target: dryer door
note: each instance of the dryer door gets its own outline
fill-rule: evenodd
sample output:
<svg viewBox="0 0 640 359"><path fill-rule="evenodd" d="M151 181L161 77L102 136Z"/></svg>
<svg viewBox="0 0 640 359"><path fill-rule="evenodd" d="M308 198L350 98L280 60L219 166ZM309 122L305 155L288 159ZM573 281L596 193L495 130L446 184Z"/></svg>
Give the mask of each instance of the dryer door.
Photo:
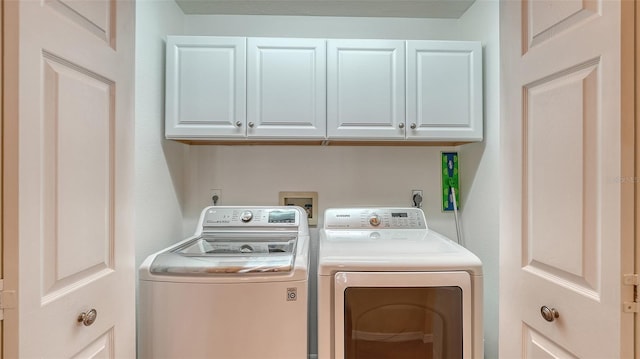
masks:
<svg viewBox="0 0 640 359"><path fill-rule="evenodd" d="M471 358L472 348L472 308L471 281L468 272L338 272L335 276L335 359L412 358Z"/></svg>

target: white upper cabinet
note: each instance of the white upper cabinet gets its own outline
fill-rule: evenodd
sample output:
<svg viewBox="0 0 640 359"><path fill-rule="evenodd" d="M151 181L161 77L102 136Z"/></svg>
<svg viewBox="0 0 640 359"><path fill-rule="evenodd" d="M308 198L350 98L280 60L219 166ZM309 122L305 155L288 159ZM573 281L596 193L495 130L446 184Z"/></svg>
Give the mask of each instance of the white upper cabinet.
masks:
<svg viewBox="0 0 640 359"><path fill-rule="evenodd" d="M246 136L246 98L245 79L246 39L229 37L185 36L169 36L167 40L165 134L168 139L197 139L241 137Z"/></svg>
<svg viewBox="0 0 640 359"><path fill-rule="evenodd" d="M327 138L332 139L404 139L405 133L405 41L397 40L327 40Z"/></svg>
<svg viewBox="0 0 640 359"><path fill-rule="evenodd" d="M481 141L483 137L482 55L482 50L480 42L448 41L407 41L407 114L406 118L407 132L406 139L413 140L461 141Z"/></svg>
<svg viewBox="0 0 640 359"><path fill-rule="evenodd" d="M462 41L374 40L218 37L204 36L169 36L167 42L166 105L165 133L167 138L181 140L290 140L457 142L481 141L483 137L482 50L480 42Z"/></svg>
<svg viewBox="0 0 640 359"><path fill-rule="evenodd" d="M247 136L256 138L311 139L324 139L326 135L326 48L324 39L248 38L247 77Z"/></svg>

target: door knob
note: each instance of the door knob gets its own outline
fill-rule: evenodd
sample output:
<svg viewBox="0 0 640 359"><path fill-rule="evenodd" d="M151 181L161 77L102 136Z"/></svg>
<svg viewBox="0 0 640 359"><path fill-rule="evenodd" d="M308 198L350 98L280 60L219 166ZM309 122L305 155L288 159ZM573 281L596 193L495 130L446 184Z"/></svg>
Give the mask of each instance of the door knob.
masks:
<svg viewBox="0 0 640 359"><path fill-rule="evenodd" d="M248 125L249 127L253 128L254 127L254 123L253 122L249 122Z"/></svg>
<svg viewBox="0 0 640 359"><path fill-rule="evenodd" d="M402 129L405 127L405 124L403 123L399 123L398 126L401 130Z"/></svg>
<svg viewBox="0 0 640 359"><path fill-rule="evenodd" d="M236 127L240 127L242 126L242 122L240 121L236 121L235 123Z"/></svg>
<svg viewBox="0 0 640 359"><path fill-rule="evenodd" d="M559 318L559 312L554 308L550 308L546 306L542 306L540 309L541 314L544 319L549 322L553 322L555 319Z"/></svg>
<svg viewBox="0 0 640 359"><path fill-rule="evenodd" d="M412 129L416 129L417 127L416 123L411 123L410 128Z"/></svg>
<svg viewBox="0 0 640 359"><path fill-rule="evenodd" d="M84 312L80 314L77 320L77 321L81 323L85 326L89 326L93 324L95 321L97 317L97 313L96 309L92 309L87 312Z"/></svg>

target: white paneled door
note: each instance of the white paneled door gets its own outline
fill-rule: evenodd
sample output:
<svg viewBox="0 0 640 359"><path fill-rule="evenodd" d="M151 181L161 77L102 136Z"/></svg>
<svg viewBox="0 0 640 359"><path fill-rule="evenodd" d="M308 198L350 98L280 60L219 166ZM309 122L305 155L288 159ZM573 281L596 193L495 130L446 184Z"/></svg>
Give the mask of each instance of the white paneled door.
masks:
<svg viewBox="0 0 640 359"><path fill-rule="evenodd" d="M133 113L134 3L126 0L69 1L65 0L25 0L5 2L4 123L4 194L5 298L16 299L2 304L11 307L4 310L4 358L135 358L135 327L133 219Z"/></svg>
<svg viewBox="0 0 640 359"><path fill-rule="evenodd" d="M633 301L633 286L623 284L623 274L633 273L633 172L633 115L628 116L623 98L627 90L624 79L634 73L625 71L626 9L633 2L600 0L572 1L508 0L501 3L501 38L503 90L501 185L501 231L500 356L506 358L627 358L633 356L633 313L626 312L624 302Z"/></svg>

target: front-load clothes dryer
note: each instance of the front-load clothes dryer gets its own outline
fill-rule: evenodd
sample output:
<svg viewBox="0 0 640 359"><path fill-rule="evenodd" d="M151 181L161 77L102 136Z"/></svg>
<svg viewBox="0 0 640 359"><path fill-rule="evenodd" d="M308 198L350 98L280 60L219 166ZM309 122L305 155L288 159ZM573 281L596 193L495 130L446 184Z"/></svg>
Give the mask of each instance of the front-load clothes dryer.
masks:
<svg viewBox="0 0 640 359"><path fill-rule="evenodd" d="M415 208L339 208L325 210L324 224L319 236L318 281L318 359L336 359L455 358L474 359L483 358L482 309L482 262L471 252L447 238L429 229L422 210Z"/></svg>
<svg viewBox="0 0 640 359"><path fill-rule="evenodd" d="M302 359L307 357L309 234L306 211L299 207L218 207L206 207L201 215L194 235L147 258L139 269L140 289L139 304L139 357L147 359L169 358L272 359Z"/></svg>

